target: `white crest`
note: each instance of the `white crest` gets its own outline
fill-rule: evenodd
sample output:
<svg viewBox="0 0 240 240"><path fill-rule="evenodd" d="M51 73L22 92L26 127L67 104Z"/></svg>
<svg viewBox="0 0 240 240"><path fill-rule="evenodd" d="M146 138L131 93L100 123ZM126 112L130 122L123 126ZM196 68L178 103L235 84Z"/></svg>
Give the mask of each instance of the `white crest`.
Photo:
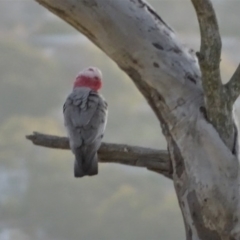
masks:
<svg viewBox="0 0 240 240"><path fill-rule="evenodd" d="M98 77L101 81L102 79L102 73L98 68L94 67L89 67L85 69L84 69L78 73L77 77L84 76L91 78Z"/></svg>

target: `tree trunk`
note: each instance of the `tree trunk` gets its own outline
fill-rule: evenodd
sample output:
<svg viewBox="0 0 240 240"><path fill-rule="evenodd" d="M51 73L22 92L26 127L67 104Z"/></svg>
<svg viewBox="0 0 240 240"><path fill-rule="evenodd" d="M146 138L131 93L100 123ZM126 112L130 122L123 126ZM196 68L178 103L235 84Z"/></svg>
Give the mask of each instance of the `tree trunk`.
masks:
<svg viewBox="0 0 240 240"><path fill-rule="evenodd" d="M187 240L240 240L239 203L239 174L238 159L233 153L235 149L235 130L231 116L232 106L239 93L239 69L227 86L222 85L219 72L219 67L221 48L221 41L213 8L209 0L192 0L197 13L201 31L202 40L200 53L198 53L199 63L195 53L182 44L175 33L149 5L144 1L138 0L35 0L52 12L70 24L86 36L116 62L120 68L128 74L150 105L160 122L168 144L169 158L164 158L170 160L168 176L172 177L185 224Z"/></svg>

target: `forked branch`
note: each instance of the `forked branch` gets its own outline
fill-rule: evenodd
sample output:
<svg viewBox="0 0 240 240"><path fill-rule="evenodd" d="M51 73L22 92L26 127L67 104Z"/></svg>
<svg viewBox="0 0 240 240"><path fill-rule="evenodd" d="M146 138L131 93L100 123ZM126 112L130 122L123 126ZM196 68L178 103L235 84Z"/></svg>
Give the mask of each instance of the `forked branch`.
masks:
<svg viewBox="0 0 240 240"><path fill-rule="evenodd" d="M228 101L228 97L226 93L225 89L222 84L220 72L221 50L221 38L220 34L217 20L214 9L210 0L191 0L196 11L197 16L200 28L201 36L201 44L200 51L198 55L199 62L202 74L202 82L205 96L205 100L207 116L209 120L214 126L217 130L222 139L229 148L233 148L234 130L233 124L231 116L232 108L232 104Z"/></svg>
<svg viewBox="0 0 240 240"><path fill-rule="evenodd" d="M118 144L102 143L102 144L98 153L99 154L100 162L109 163L118 163L131 166L144 167L155 172L162 174L168 178L172 178L170 162L168 152L165 150L158 150L147 148L126 145L124 144ZM69 141L67 137L61 137L34 132L32 135L25 136L26 138L36 145L50 148L61 149L70 149L69 145Z"/></svg>

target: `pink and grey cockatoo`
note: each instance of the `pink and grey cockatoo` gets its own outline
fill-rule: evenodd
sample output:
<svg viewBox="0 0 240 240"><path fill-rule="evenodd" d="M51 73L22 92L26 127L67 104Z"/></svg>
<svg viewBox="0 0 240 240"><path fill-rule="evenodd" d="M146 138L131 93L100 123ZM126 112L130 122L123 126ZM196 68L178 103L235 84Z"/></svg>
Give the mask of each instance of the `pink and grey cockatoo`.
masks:
<svg viewBox="0 0 240 240"><path fill-rule="evenodd" d="M71 150L75 156L74 176L78 178L87 175L91 176L98 174L98 159L97 152L100 147L104 133L107 120L107 103L98 92L102 86L102 75L100 70L94 67L90 67L85 69L78 74L74 83L72 93L67 98L63 107L64 123L68 133Z"/></svg>

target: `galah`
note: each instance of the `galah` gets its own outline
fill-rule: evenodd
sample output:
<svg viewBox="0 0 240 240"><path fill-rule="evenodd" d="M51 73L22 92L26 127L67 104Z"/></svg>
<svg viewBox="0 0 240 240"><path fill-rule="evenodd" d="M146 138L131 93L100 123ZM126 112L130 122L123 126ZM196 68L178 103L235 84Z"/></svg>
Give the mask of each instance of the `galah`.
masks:
<svg viewBox="0 0 240 240"><path fill-rule="evenodd" d="M63 106L64 124L67 130L71 150L75 156L74 175L77 179L86 175L90 176L98 174L98 159L97 152L100 147L107 121L107 104L103 97L98 92L102 86L102 73L97 67L90 67L85 69L78 74L73 85L73 90L67 98Z"/></svg>

